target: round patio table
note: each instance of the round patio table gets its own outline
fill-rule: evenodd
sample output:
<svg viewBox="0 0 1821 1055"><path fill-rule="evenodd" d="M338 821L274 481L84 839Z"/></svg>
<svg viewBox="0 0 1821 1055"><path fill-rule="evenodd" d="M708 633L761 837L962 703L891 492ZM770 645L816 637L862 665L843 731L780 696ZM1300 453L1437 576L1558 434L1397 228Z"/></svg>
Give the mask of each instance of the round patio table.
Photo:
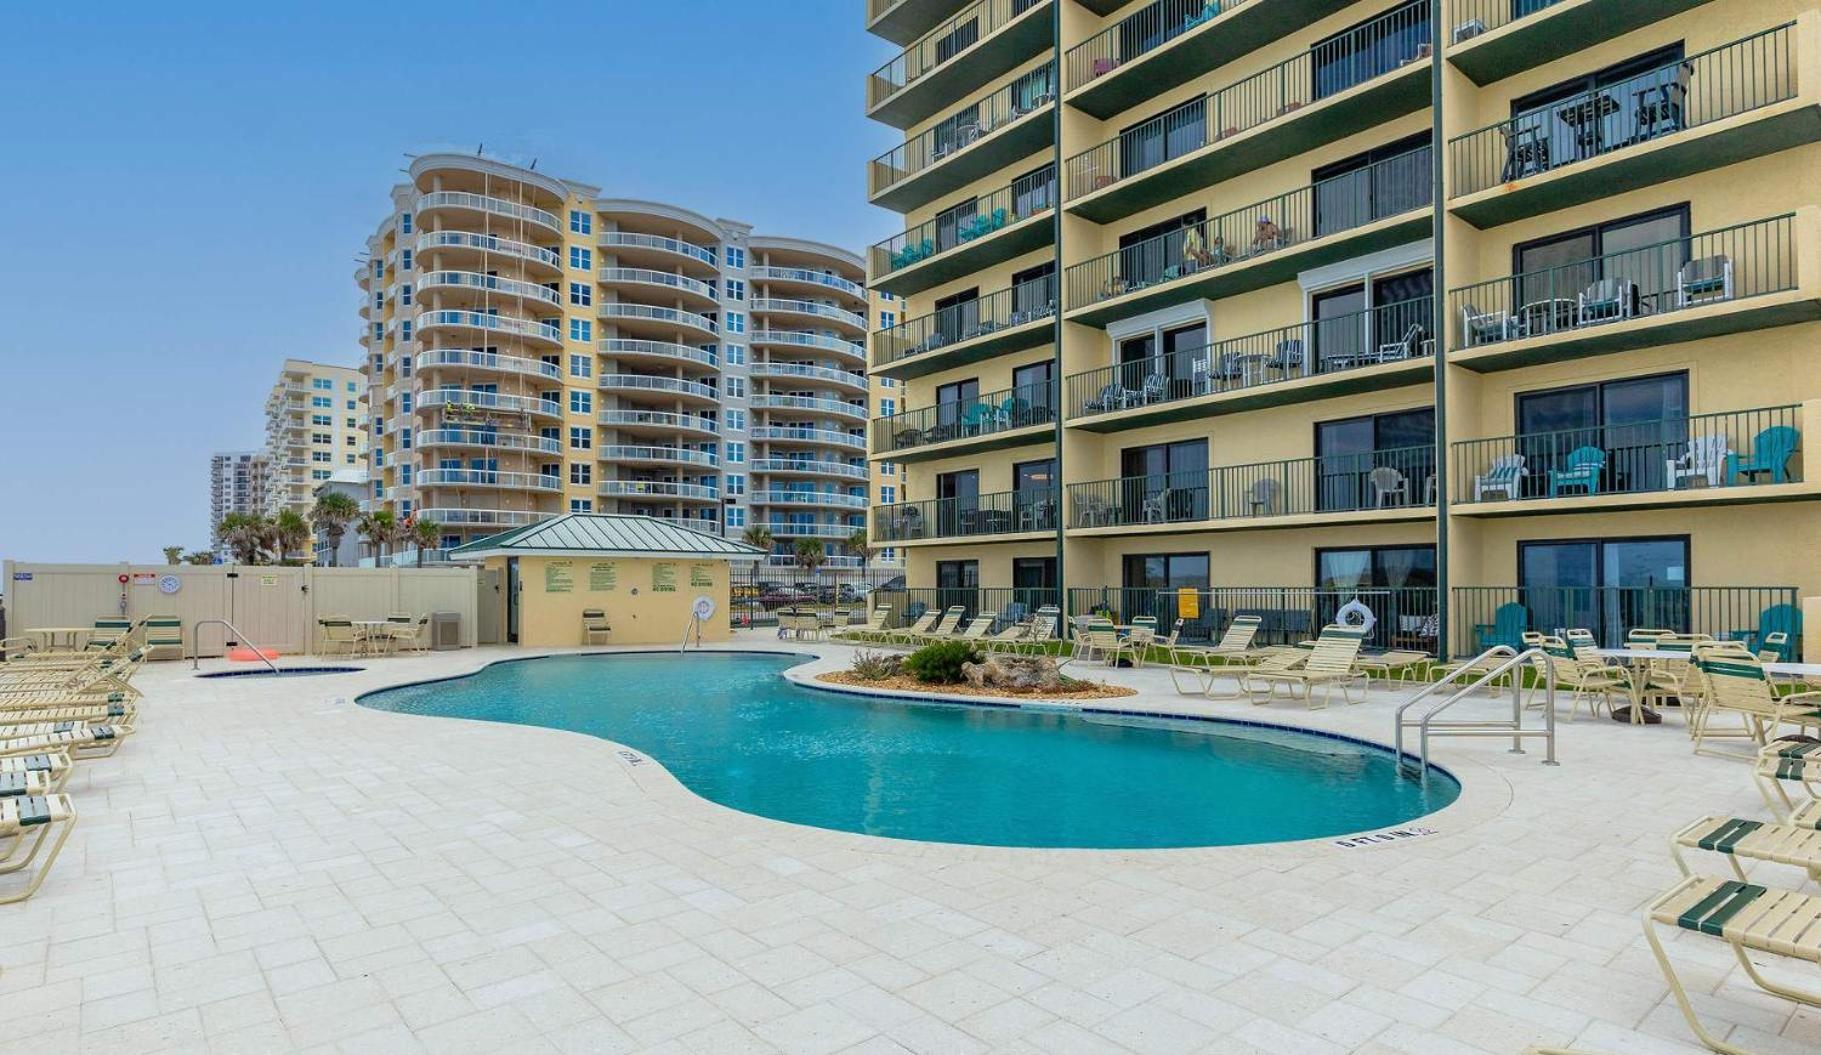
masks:
<svg viewBox="0 0 1821 1055"><path fill-rule="evenodd" d="M42 627L25 629L23 633L28 637L38 637L40 649L48 651L62 647L71 650L77 649L81 638L92 633L93 627Z"/></svg>
<svg viewBox="0 0 1821 1055"><path fill-rule="evenodd" d="M1632 724L1646 724L1653 717L1660 722L1661 716L1654 710L1644 707L1642 701L1644 687L1648 681L1650 661L1675 659L1688 660L1691 653L1679 651L1641 648L1601 648L1593 651L1603 658L1619 660L1626 667L1631 705L1629 709L1629 719Z"/></svg>
<svg viewBox="0 0 1821 1055"><path fill-rule="evenodd" d="M394 625L391 620L352 620L351 624L356 631L359 640L371 654L389 644L390 634L383 632Z"/></svg>

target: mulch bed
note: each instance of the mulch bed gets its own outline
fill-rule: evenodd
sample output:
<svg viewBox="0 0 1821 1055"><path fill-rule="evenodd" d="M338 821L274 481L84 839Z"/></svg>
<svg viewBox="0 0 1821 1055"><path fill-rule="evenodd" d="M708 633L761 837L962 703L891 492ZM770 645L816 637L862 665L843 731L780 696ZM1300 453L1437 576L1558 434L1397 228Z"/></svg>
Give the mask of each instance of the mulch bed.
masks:
<svg viewBox="0 0 1821 1055"><path fill-rule="evenodd" d="M996 698L1082 700L1121 698L1137 695L1136 689L1093 682L1077 681L1072 687L1053 691L1028 690L1020 691L996 687L976 688L965 683L950 685L924 683L909 675L902 675L876 680L864 679L848 671L837 671L818 675L817 680L839 685L882 690L899 690L963 696L987 696Z"/></svg>

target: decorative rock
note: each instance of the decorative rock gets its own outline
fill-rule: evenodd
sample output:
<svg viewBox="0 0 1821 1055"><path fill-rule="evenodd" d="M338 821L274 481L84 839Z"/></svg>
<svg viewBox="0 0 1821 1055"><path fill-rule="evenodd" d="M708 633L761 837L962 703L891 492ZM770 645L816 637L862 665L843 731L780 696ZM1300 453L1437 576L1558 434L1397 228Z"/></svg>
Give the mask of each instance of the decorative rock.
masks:
<svg viewBox="0 0 1821 1055"><path fill-rule="evenodd" d="M964 663L961 671L968 684L976 688L996 688L1014 691L1056 691L1063 688L1063 681L1056 659L1051 656L1029 656L991 655L979 663Z"/></svg>

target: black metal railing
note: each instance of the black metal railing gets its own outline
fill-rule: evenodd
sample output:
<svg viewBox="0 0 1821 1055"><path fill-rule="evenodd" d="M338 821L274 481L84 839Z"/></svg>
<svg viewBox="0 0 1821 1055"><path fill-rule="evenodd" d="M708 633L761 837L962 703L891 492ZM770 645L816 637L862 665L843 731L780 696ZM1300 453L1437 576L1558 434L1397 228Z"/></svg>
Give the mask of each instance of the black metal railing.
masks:
<svg viewBox="0 0 1821 1055"><path fill-rule="evenodd" d="M1333 374L1385 363L1432 357L1434 344L1430 334L1434 298L1425 296L1343 315L1250 334L1191 349L1171 352L1070 375L1066 380L1065 409L1071 417L1131 410L1317 375Z"/></svg>
<svg viewBox="0 0 1821 1055"><path fill-rule="evenodd" d="M1158 0L1128 16L1068 51L1066 56L1067 88L1071 91L1114 72L1122 66L1158 49L1228 10L1241 6L1252 0Z"/></svg>
<svg viewBox="0 0 1821 1055"><path fill-rule="evenodd" d="M1450 31L1450 41L1458 46L1475 37L1551 7L1562 0L1452 0L1449 12L1455 20Z"/></svg>
<svg viewBox="0 0 1821 1055"><path fill-rule="evenodd" d="M1350 512L1372 509L1399 509L1433 505L1436 453L1433 445L1216 467L1206 470L1138 476L1069 484L1069 528L1122 527L1270 516Z"/></svg>
<svg viewBox="0 0 1821 1055"><path fill-rule="evenodd" d="M963 610L962 628L975 617L990 614L996 616L990 631L997 632L1010 625L1031 617L1042 607L1060 605L1060 591L1052 587L997 587L963 586L890 588L874 591L868 599L868 608L889 607L896 613L888 626L907 626L931 611L945 613L949 608L959 605ZM1053 633L1059 638L1064 631L1059 625Z"/></svg>
<svg viewBox="0 0 1821 1055"><path fill-rule="evenodd" d="M1698 481L1710 488L1741 482L1799 482L1804 478L1800 462L1794 459L1800 445L1800 408L1793 405L1647 421L1623 423L1459 442L1452 444L1455 502L1507 501L1585 494L1632 494L1686 489Z"/></svg>
<svg viewBox="0 0 1821 1055"><path fill-rule="evenodd" d="M964 497L899 503L874 507L872 536L875 541L893 542L945 538L960 538L1037 531L1054 531L1056 524L1056 491L1052 488L1029 488L1024 490L990 493Z"/></svg>
<svg viewBox="0 0 1821 1055"><path fill-rule="evenodd" d="M944 211L934 218L873 246L871 250L873 273L881 277L1049 210L1055 206L1055 168L1048 164L1043 169L1020 178L1009 185Z"/></svg>
<svg viewBox="0 0 1821 1055"><path fill-rule="evenodd" d="M1122 248L1066 268L1068 307L1076 308L1261 257L1430 205L1433 184L1430 148L1426 145L1349 173L1324 180Z"/></svg>
<svg viewBox="0 0 1821 1055"><path fill-rule="evenodd" d="M1428 0L1416 0L1252 76L1178 106L1065 160L1065 196L1070 201L1141 174L1189 153L1264 124L1426 57L1429 52Z"/></svg>
<svg viewBox="0 0 1821 1055"><path fill-rule="evenodd" d="M1787 613L1797 608L1797 589L1792 586L1652 586L1636 587L1566 587L1456 586L1451 592L1451 643L1456 654L1469 655L1497 645L1518 647L1525 630L1552 634L1565 629L1589 629L1602 647L1622 647L1629 632L1639 628L1708 635L1720 640L1746 640L1758 648L1757 631L1777 619L1772 609ZM1791 633L1790 659L1800 655L1801 633Z"/></svg>
<svg viewBox="0 0 1821 1055"><path fill-rule="evenodd" d="M873 450L881 454L912 449L957 439L982 437L1054 421L1056 412L1056 386L1052 381L981 394L970 399L945 401L936 405L873 419Z"/></svg>
<svg viewBox="0 0 1821 1055"><path fill-rule="evenodd" d="M1791 98L1795 92L1793 22L1565 99L1560 99L1449 141L1456 183L1451 197L1458 197L1578 163Z"/></svg>
<svg viewBox="0 0 1821 1055"><path fill-rule="evenodd" d="M896 95L908 86L1037 5L1042 0L979 0L930 31L871 74L869 78L869 107L875 107Z"/></svg>
<svg viewBox="0 0 1821 1055"><path fill-rule="evenodd" d="M889 329L877 331L873 334L874 366L878 367L1004 330L1050 318L1055 314L1057 283L1053 274L1027 281L973 300L961 302L903 322Z"/></svg>
<svg viewBox="0 0 1821 1055"><path fill-rule="evenodd" d="M875 195L939 163L982 137L1033 114L1056 99L1053 62L1023 74L986 97L967 104L944 118L928 130L874 159L869 166L870 193Z"/></svg>
<svg viewBox="0 0 1821 1055"><path fill-rule="evenodd" d="M1168 635L1179 617L1184 620L1179 642L1204 643L1219 639L1235 616L1257 616L1261 623L1253 645L1287 645L1315 638L1323 627L1334 622L1341 608L1356 600L1371 610L1375 621L1364 642L1371 649L1404 649L1434 654L1438 639L1437 590L1432 586L1383 587L1369 586L1345 589L1284 586L1231 586L1227 587L1144 588L1080 587L1069 589L1069 616L1101 614L1124 626L1139 617L1156 618L1159 634Z"/></svg>
<svg viewBox="0 0 1821 1055"><path fill-rule="evenodd" d="M1459 328L1450 347L1470 348L1576 330L1792 289L1796 282L1795 216L1785 214L1450 290L1449 311Z"/></svg>

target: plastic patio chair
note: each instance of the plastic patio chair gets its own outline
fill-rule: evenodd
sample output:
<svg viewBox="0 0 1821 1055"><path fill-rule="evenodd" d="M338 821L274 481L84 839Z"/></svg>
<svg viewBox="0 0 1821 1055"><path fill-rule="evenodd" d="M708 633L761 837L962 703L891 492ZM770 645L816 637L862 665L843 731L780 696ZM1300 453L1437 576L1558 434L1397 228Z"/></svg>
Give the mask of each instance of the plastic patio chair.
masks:
<svg viewBox="0 0 1821 1055"><path fill-rule="evenodd" d="M1474 483L1474 501L1483 501L1490 492L1503 492L1507 500L1515 500L1520 497L1522 481L1527 475L1525 455L1513 454L1496 458L1486 473L1476 475Z"/></svg>
<svg viewBox="0 0 1821 1055"><path fill-rule="evenodd" d="M1754 652L1766 650L1774 645L1771 639L1774 635L1783 634L1777 650L1781 659L1786 660L1791 658L1790 641L1800 637L1802 630L1802 617L1800 608L1791 604L1777 604L1767 608L1761 613L1756 629L1734 630L1726 636L1729 640L1742 642Z"/></svg>
<svg viewBox="0 0 1821 1055"><path fill-rule="evenodd" d="M1666 460L1666 479L1670 489L1676 489L1682 480L1700 477L1709 486L1717 486L1724 483L1724 467L1730 452L1728 439L1723 433L1693 437L1688 442L1686 450L1679 458Z"/></svg>
<svg viewBox="0 0 1821 1055"><path fill-rule="evenodd" d="M1263 478L1256 481L1248 488L1247 495L1248 511L1249 515L1270 515L1274 507L1279 484L1274 478Z"/></svg>
<svg viewBox="0 0 1821 1055"><path fill-rule="evenodd" d="M1740 453L1729 454L1725 460L1726 481L1729 485L1738 483L1741 476L1749 478L1764 473L1770 474L1772 483L1788 483L1788 463L1799 446L1800 432L1792 426L1778 425L1761 430L1753 440L1750 454Z"/></svg>
<svg viewBox="0 0 1821 1055"><path fill-rule="evenodd" d="M1368 473L1367 480L1374 496L1374 506L1381 508L1393 504L1408 504L1410 499L1408 479L1401 472L1389 466L1380 466L1373 469Z"/></svg>
<svg viewBox="0 0 1821 1055"><path fill-rule="evenodd" d="M1508 602L1495 610L1493 624L1478 624L1474 628L1477 649L1481 651L1500 646L1521 650L1525 645L1524 636L1529 620L1529 611L1522 603Z"/></svg>
<svg viewBox="0 0 1821 1055"><path fill-rule="evenodd" d="M1587 495L1599 494L1600 478L1606 463L1606 452L1596 447L1584 446L1571 451L1566 460L1565 469L1549 471L1549 495L1556 498L1564 488L1577 487L1584 488Z"/></svg>

